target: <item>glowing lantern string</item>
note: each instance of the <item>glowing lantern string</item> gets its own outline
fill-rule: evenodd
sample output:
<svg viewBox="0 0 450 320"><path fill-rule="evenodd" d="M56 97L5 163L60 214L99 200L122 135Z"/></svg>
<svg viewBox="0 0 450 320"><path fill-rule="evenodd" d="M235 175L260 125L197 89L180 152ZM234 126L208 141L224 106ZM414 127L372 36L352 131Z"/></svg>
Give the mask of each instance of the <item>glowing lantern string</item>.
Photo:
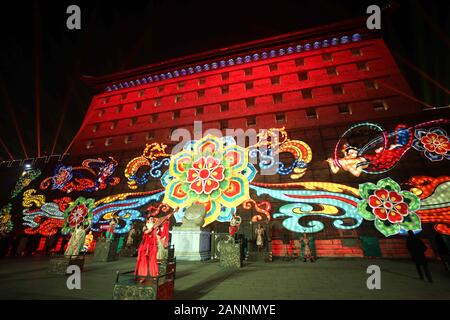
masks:
<svg viewBox="0 0 450 320"><path fill-rule="evenodd" d="M27 187L30 183L41 175L41 170L37 169L33 170L33 169L29 170L25 170L17 181L14 188L12 192L12 198L16 197L23 189Z"/></svg>
<svg viewBox="0 0 450 320"><path fill-rule="evenodd" d="M266 201L261 202L257 203L254 199L249 199L242 204L243 208L247 210L251 210L254 205L255 209L259 214L253 216L251 220L253 222L258 222L263 220L262 214L264 215L268 223L271 219L271 213L270 215L271 206L270 202Z"/></svg>
<svg viewBox="0 0 450 320"><path fill-rule="evenodd" d="M12 209L12 204L8 203L0 209L0 237L5 236L11 232L13 228L13 223L11 219L12 215L10 213Z"/></svg>
<svg viewBox="0 0 450 320"><path fill-rule="evenodd" d="M40 183L40 188L44 190L51 186L53 190L60 190L67 193L78 191L92 192L105 189L108 185L113 186L117 185L120 181L120 178L111 176L113 175L118 164L114 158L109 157L105 160L101 158L95 159L87 159L82 162L82 166L78 167L66 166L61 164L56 167L52 176L45 179ZM92 177L86 177L84 173L89 173Z"/></svg>
<svg viewBox="0 0 450 320"><path fill-rule="evenodd" d="M127 165L125 169L124 174L127 179L127 184L130 189L137 189L138 185L145 185L148 181L148 177L150 176L153 178L160 178L162 174L161 168L164 166L168 166L170 162L170 154L166 153L167 145L163 144L155 143L150 143L152 144L147 144L141 156L135 158L130 161ZM140 177L137 176L137 173L142 166L149 166L150 170L146 172ZM159 161L157 161L161 158L165 158Z"/></svg>
<svg viewBox="0 0 450 320"><path fill-rule="evenodd" d="M414 176L407 183L411 186L410 191L417 195L421 200L421 206L417 213L419 214L420 218L423 223L435 223L434 229L443 234L450 235L450 205L449 201L450 197L450 176L442 176L435 178L427 176Z"/></svg>
<svg viewBox="0 0 450 320"><path fill-rule="evenodd" d="M402 124L398 124L394 132L387 133L384 128L377 124L368 122L356 124L352 126L342 134L335 147L334 152L334 158L328 160L332 172L336 173L341 169L349 172L355 176L359 176L363 172L369 174L379 174L384 173L392 169L412 146L419 151L423 151L428 158L433 161L437 161L441 160L445 157L450 159L450 146L449 139L443 129L438 128L432 129L430 136L435 135L441 144L441 147L436 149L433 144L432 149L426 150L427 143L421 140L428 132L420 128L441 124L449 124L450 120L442 119L425 122L409 127ZM353 146L349 144L351 133L359 137L361 136L354 132L361 129L373 131L377 136L361 147ZM344 152L344 157L339 159L339 151ZM430 152L437 150L437 155Z"/></svg>

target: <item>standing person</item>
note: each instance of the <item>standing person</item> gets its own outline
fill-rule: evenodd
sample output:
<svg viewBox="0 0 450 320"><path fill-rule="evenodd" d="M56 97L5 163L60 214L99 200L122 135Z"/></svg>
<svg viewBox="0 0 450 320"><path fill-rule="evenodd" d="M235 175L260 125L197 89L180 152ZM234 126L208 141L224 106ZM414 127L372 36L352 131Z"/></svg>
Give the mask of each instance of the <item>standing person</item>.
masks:
<svg viewBox="0 0 450 320"><path fill-rule="evenodd" d="M450 259L449 250L441 234L437 233L436 232L435 239L436 250L447 272L450 271Z"/></svg>
<svg viewBox="0 0 450 320"><path fill-rule="evenodd" d="M65 256L74 256L79 255L79 254L83 248L85 241L86 235L86 231L91 226L88 226L86 230L84 229L82 224L78 224L72 234L65 252L64 253Z"/></svg>
<svg viewBox="0 0 450 320"><path fill-rule="evenodd" d="M303 233L303 237L301 240L301 244L303 247L303 252L304 254L303 259L304 257L303 262L307 262L308 260L312 262L316 261L315 260L310 247L310 241L306 234L307 233Z"/></svg>
<svg viewBox="0 0 450 320"><path fill-rule="evenodd" d="M135 271L135 275L137 279L140 283L144 283L146 279L141 277L146 277L150 276L154 277L158 275L158 265L157 261L158 247L158 243L157 234L159 231L155 224L157 223L157 219L154 217L149 217L143 229L144 234L143 235L142 241L138 249L138 255L136 263Z"/></svg>
<svg viewBox="0 0 450 320"><path fill-rule="evenodd" d="M258 248L258 251L262 250L262 249L264 246L264 241L265 235L264 226L263 228L261 224L258 224L257 228L255 229L256 239L256 244Z"/></svg>
<svg viewBox="0 0 450 320"><path fill-rule="evenodd" d="M170 221L168 220L167 219L157 233L158 245L157 260L166 260L168 255L167 248L169 244L169 235Z"/></svg>
<svg viewBox="0 0 450 320"><path fill-rule="evenodd" d="M111 220L106 233L106 239L112 240L114 238L114 234L116 226L118 223L118 219L115 217L114 216Z"/></svg>
<svg viewBox="0 0 450 320"><path fill-rule="evenodd" d="M92 231L89 231L85 238L85 242L84 243L82 252L86 253L91 252L94 244L94 236L92 233Z"/></svg>
<svg viewBox="0 0 450 320"><path fill-rule="evenodd" d="M238 230L241 223L241 218L242 217L233 215L233 216L230 222L229 233L232 238L235 238L235 235Z"/></svg>
<svg viewBox="0 0 450 320"><path fill-rule="evenodd" d="M409 229L408 236L406 244L412 259L416 265L417 271L421 280L424 279L421 267L423 267L426 276L429 282L433 282L432 281L431 275L428 268L427 261L425 255L426 247L424 243L417 237L415 235L413 231Z"/></svg>
<svg viewBox="0 0 450 320"><path fill-rule="evenodd" d="M229 228L229 233L230 237L234 238L237 230L237 226L236 225L232 225L231 222Z"/></svg>
<svg viewBox="0 0 450 320"><path fill-rule="evenodd" d="M282 236L283 249L282 254L283 260L290 261L291 259L291 255L289 250L290 244L290 240L289 236L287 232L284 232Z"/></svg>
<svg viewBox="0 0 450 320"><path fill-rule="evenodd" d="M135 225L132 225L132 227L129 233L128 234L125 247L131 252L130 256L132 257L134 254L134 241L136 233Z"/></svg>

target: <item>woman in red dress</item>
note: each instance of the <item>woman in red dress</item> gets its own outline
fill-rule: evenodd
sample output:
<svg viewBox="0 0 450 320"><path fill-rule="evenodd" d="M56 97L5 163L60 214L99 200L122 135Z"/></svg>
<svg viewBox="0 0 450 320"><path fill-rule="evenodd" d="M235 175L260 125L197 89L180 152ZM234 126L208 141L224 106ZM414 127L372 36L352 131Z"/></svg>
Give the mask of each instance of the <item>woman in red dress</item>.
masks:
<svg viewBox="0 0 450 320"><path fill-rule="evenodd" d="M139 278L144 277L151 276L153 277L158 276L158 265L157 261L158 245L158 233L160 232L158 227L154 227L158 220L154 217L149 217L144 227L144 232L142 241L138 249L138 254L137 261L135 269L135 275L139 282L144 283L146 278Z"/></svg>

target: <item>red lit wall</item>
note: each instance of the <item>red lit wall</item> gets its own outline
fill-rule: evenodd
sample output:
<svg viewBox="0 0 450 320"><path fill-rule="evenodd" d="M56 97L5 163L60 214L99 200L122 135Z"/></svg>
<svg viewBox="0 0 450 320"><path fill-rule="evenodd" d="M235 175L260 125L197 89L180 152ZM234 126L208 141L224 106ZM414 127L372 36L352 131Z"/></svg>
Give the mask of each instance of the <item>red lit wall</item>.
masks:
<svg viewBox="0 0 450 320"><path fill-rule="evenodd" d="M408 259L410 256L406 246L406 241L403 239L380 239L379 244L380 242L380 248L382 252L383 257L392 258L392 257L399 258L403 257ZM435 255L429 240L423 239L425 245L426 245L427 249L425 253L426 257L431 258L435 258Z"/></svg>
<svg viewBox="0 0 450 320"><path fill-rule="evenodd" d="M334 239L332 240L315 240L314 243L317 257L364 257L364 253L361 246L344 246L341 239ZM387 258L410 258L410 255L406 247L406 239L380 239L379 242L382 257ZM275 257L280 257L288 255L292 257L295 256L299 257L299 249L300 247L299 240L291 240L288 245L284 245L281 240L272 240L272 255ZM427 247L425 254L427 258L435 258L435 255L429 240L423 239L424 242Z"/></svg>
<svg viewBox="0 0 450 320"><path fill-rule="evenodd" d="M315 127L347 122L351 123L414 113L421 108L404 96L412 94L383 40L379 38L370 38L358 42L266 59L161 81L154 83L116 91L103 93L94 96L79 134L71 150L71 154L93 154L134 149L141 150L146 143L155 141L169 143L172 130L176 128L192 129L194 120L203 121L203 129L214 128L268 128L284 126L288 129ZM339 113L339 105L347 105L351 114ZM312 90L312 98L304 98L301 90ZM307 110L317 113L317 118L307 118ZM375 111L374 105L385 105L386 109ZM280 102L275 101L277 93L283 95ZM257 121L254 126L248 124L249 119ZM306 71L307 79L300 78ZM340 86L336 89L333 93L333 86Z"/></svg>
<svg viewBox="0 0 450 320"><path fill-rule="evenodd" d="M315 243L317 256L322 257L364 257L364 252L360 246L351 247L343 246L342 240L316 240Z"/></svg>

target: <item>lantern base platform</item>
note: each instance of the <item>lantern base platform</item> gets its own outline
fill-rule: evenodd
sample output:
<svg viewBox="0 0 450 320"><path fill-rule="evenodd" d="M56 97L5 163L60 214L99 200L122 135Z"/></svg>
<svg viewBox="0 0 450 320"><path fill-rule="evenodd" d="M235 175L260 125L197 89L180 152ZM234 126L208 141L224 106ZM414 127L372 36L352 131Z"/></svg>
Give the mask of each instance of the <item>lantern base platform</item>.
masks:
<svg viewBox="0 0 450 320"><path fill-rule="evenodd" d="M116 249L117 251L117 239L107 239L103 238L98 240L96 246L94 254L93 260L97 262L107 262L116 260L117 258Z"/></svg>
<svg viewBox="0 0 450 320"><path fill-rule="evenodd" d="M242 267L242 258L241 253L242 247L240 243L231 242L227 242L223 241L220 245L220 258L219 265L224 268L238 269Z"/></svg>
<svg viewBox="0 0 450 320"><path fill-rule="evenodd" d="M70 265L77 265L80 269L82 271L84 267L84 255L69 256L63 256L65 255L60 256L52 256L49 261L50 265L47 273L63 275L68 274L67 269Z"/></svg>
<svg viewBox="0 0 450 320"><path fill-rule="evenodd" d="M173 272L162 274L156 277L147 277L139 278L143 281L138 283L133 271L122 273L117 273L116 283L114 284L113 293L113 300L173 300L174 282L175 277Z"/></svg>
<svg viewBox="0 0 450 320"><path fill-rule="evenodd" d="M210 239L211 235L210 231L203 230L197 229L190 230L186 230L181 227L174 227L171 232L172 236L171 240L171 244L174 245L175 251L175 256L178 261L202 261L211 259Z"/></svg>

